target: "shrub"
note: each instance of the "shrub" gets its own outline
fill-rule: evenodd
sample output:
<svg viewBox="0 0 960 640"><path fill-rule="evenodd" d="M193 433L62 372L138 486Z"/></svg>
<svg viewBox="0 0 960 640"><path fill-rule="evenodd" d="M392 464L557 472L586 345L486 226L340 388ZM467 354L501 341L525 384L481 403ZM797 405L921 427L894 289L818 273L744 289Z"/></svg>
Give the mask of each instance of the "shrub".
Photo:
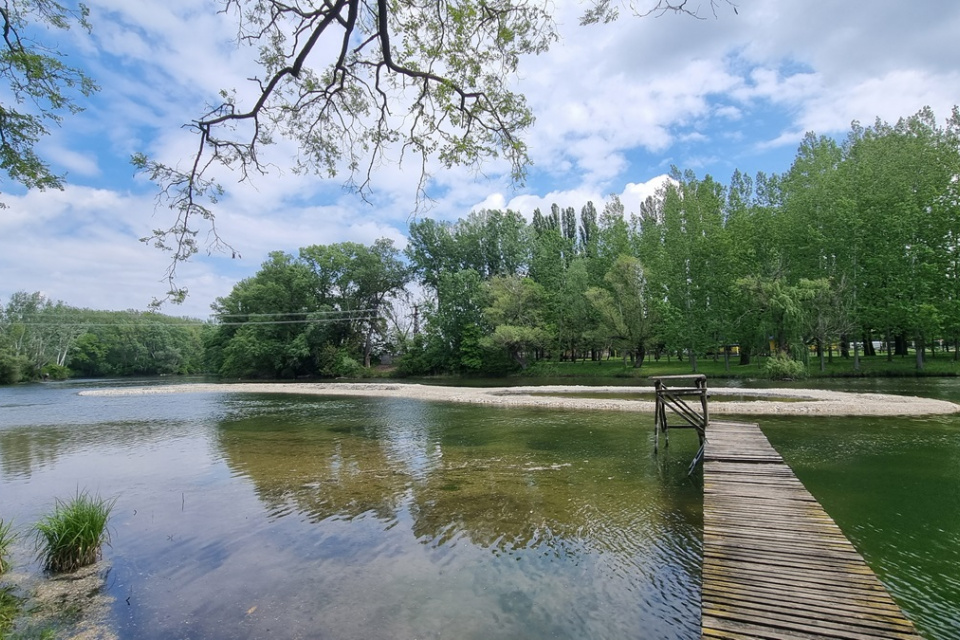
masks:
<svg viewBox="0 0 960 640"><path fill-rule="evenodd" d="M65 366L54 364L47 364L41 369L41 374L45 379L58 380L67 380L70 376L70 370Z"/></svg>
<svg viewBox="0 0 960 640"><path fill-rule="evenodd" d="M11 353L0 351L0 384L15 384L27 379L30 368L29 360L22 356L15 356Z"/></svg>
<svg viewBox="0 0 960 640"><path fill-rule="evenodd" d="M804 363L790 358L789 356L783 353L777 353L768 358L764 365L764 371L767 377L776 380L800 379L806 377L807 372Z"/></svg>
<svg viewBox="0 0 960 640"><path fill-rule="evenodd" d="M106 500L98 496L91 496L85 492L79 492L71 501L65 502L57 499L53 513L46 516L35 526L38 558L47 570L55 572L70 572L95 562L101 557L102 545L109 542L109 534L106 523L116 500Z"/></svg>
<svg viewBox="0 0 960 640"><path fill-rule="evenodd" d="M341 377L359 377L363 375L364 369L362 365L345 353L340 352L337 361L333 368L334 375Z"/></svg>
<svg viewBox="0 0 960 640"><path fill-rule="evenodd" d="M9 554L9 550L16 538L16 534L12 532L12 522L3 522L3 519L0 519L0 574L2 574L9 568L9 564L7 558Z"/></svg>

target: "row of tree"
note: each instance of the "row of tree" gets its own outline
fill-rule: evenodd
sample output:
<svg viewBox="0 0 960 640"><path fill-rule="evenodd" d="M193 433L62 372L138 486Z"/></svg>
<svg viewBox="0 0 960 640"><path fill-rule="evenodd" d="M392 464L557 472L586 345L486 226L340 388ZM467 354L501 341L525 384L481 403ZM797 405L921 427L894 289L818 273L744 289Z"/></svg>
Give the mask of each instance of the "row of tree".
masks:
<svg viewBox="0 0 960 640"><path fill-rule="evenodd" d="M48 299L40 293L16 292L0 310L0 385L42 378L63 378L70 374L89 377L200 373L206 369L204 361L203 332L210 331L195 320L172 317L157 313L130 311L99 311L75 308Z"/></svg>
<svg viewBox="0 0 960 640"><path fill-rule="evenodd" d="M508 353L522 367L530 357L578 357L616 350L630 353L638 367L648 352L677 351L688 355L695 371L699 354L736 346L744 364L756 351L770 349L784 361L805 359L813 346L824 361L835 347L852 350L852 368L859 369L860 344L868 354L876 341L891 345L890 356L914 343L918 369L923 367L925 347L942 338L956 345L960 331L960 184L960 116L956 108L942 127L928 108L893 125L878 121L870 128L855 123L843 143L808 133L790 170L782 175L758 174L755 179L735 171L729 185L676 170L656 195L647 199L628 219L616 198L599 213L591 202L580 209L553 207L548 214L536 210L529 225L516 212L480 211L452 225L425 220L412 224L407 253L420 283L431 296L425 308L426 332L415 344L416 370L469 370L484 366L478 355L493 346Z"/></svg>
<svg viewBox="0 0 960 640"><path fill-rule="evenodd" d="M554 205L549 212L534 211L529 222L517 211L481 210L451 224L426 218L412 223L404 253L386 239L368 246L352 243L304 247L297 256L274 252L255 276L242 281L213 305L219 319L205 328L151 314L78 311L21 293L8 303L0 323L0 370L14 361L35 376L45 368L66 366L87 376L206 370L232 377L352 376L384 354L400 358L401 373L496 372L527 367L532 360L594 358L624 355L639 368L649 354L675 353L689 359L692 371L703 354L736 352L744 365L758 352L770 352L776 365L792 372L815 351L823 364L838 349L858 370L861 351L871 353L876 342L889 345L888 358L914 344L918 368L923 368L925 350L936 342L960 343L960 113L956 107L943 127L928 108L895 124L854 125L844 142L807 134L789 171L782 175L734 173L729 185L675 169L659 190L629 215L616 197L599 210L589 201L579 211ZM86 323L64 322L63 318L87 317Z"/></svg>

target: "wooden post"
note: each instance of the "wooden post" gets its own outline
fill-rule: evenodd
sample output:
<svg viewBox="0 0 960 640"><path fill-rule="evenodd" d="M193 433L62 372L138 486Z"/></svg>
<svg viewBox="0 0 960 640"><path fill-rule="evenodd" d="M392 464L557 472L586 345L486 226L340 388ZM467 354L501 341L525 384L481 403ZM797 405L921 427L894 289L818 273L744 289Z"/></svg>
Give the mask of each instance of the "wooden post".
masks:
<svg viewBox="0 0 960 640"><path fill-rule="evenodd" d="M700 442L700 448L690 467L691 473L703 456L705 444L705 434L709 419L708 399L706 377L703 373L689 375L659 376L653 378L655 390L655 454L658 453L660 434L664 435L664 446L669 446L669 428L692 428L697 431ZM680 381L689 380L693 382L693 387L669 388L665 381ZM681 422L672 425L668 423L666 410L668 407L681 418ZM697 396L700 402L699 412L684 400L684 396Z"/></svg>

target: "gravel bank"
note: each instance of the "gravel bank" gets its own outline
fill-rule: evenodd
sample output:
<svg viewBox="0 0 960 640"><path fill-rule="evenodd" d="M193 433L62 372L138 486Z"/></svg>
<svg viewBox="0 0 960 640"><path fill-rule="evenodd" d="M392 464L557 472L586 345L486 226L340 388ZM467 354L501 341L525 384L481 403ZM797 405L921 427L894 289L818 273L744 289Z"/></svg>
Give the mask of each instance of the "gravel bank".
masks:
<svg viewBox="0 0 960 640"><path fill-rule="evenodd" d="M652 393L651 387L545 386L478 388L396 383L225 383L221 384L192 384L91 390L83 391L79 395L113 396L213 392L249 392L333 396L410 398L429 401L467 403L509 407L544 407L564 409L653 412L653 401L591 397L569 397L569 394L603 394ZM960 405L945 401L917 397L886 394L855 393L821 390L716 388L709 391L710 396L718 400L723 396L745 396L757 399L748 401L717 401L710 404L711 415L811 415L834 416L914 416L959 413Z"/></svg>

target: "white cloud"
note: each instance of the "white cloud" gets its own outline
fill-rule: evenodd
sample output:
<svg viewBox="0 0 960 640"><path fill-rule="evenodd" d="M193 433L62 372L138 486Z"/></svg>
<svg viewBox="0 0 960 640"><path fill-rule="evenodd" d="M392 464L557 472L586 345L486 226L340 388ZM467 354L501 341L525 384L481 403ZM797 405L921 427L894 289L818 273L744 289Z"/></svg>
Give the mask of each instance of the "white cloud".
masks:
<svg viewBox="0 0 960 640"><path fill-rule="evenodd" d="M65 169L69 174L68 179L76 176L91 177L98 177L101 173L96 154L79 152L57 145L41 145L40 150L41 156L48 159L53 165L54 170Z"/></svg>
<svg viewBox="0 0 960 640"><path fill-rule="evenodd" d="M139 222L129 220L128 212L144 207L144 198L90 187L68 186L64 191L31 192L21 197L6 198L8 207L0 218L0 238L16 238L16 242L4 241L0 257L0 299L6 299L17 290L45 291L51 299L61 300L74 306L111 309L146 308L152 298L161 296L165 290L161 281L168 262L166 254L149 249L137 240L149 230ZM183 283L197 294L180 312L205 316L211 296L224 295L232 284L223 289L213 289L207 284L215 280L207 265L198 262L182 268Z"/></svg>
<svg viewBox="0 0 960 640"><path fill-rule="evenodd" d="M843 136L854 118L870 124L877 115L892 122L929 104L942 119L960 98L960 49L954 44L960 29L960 5L940 1L907 5L898 0L876 0L863 10L795 0L752 0L738 3L738 16L721 6L717 19L623 17L611 25L576 26L582 3L562 1L555 6L564 38L548 54L524 60L516 81L538 118L526 140L534 163L527 186L510 185L508 163L498 158L475 170L429 163L431 203L417 214L453 221L476 208L512 208L530 217L534 208L581 207L591 199L599 210L612 193L620 196L628 213L663 182L662 170L672 164L724 176L740 162L772 173L787 169L791 148L807 130ZM168 257L136 241L152 228L170 225L172 212L155 208L153 186L134 174L126 159L135 151L146 151L168 163L184 162L194 150L198 139L180 126L198 116L221 88L237 87L239 99L250 101L253 52L235 47L236 19L216 14L214 5L188 0L148 3L119 0L91 0L93 35L72 31L80 60L103 89L85 104L87 110L55 130L44 151L76 181L68 190L4 197L10 207L0 214L0 298L18 289L39 290L78 306L140 308L165 290L161 281ZM244 257L200 256L179 270L192 295L183 311L205 316L214 297L226 294L236 279L254 274L268 252L348 240L366 243L387 236L402 246L408 222L416 210L418 159L400 168L390 161L377 168L370 206L342 188L342 181L292 173L288 168L297 151L292 142L280 140L262 158L277 167L238 186L236 173L216 172L229 191L217 208L219 231ZM321 62L331 43L323 43L314 59Z"/></svg>
<svg viewBox="0 0 960 640"><path fill-rule="evenodd" d="M639 209L640 203L644 202L648 197L655 197L664 184L673 181L667 174L661 174L643 183L628 183L619 197L627 213L639 213Z"/></svg>

